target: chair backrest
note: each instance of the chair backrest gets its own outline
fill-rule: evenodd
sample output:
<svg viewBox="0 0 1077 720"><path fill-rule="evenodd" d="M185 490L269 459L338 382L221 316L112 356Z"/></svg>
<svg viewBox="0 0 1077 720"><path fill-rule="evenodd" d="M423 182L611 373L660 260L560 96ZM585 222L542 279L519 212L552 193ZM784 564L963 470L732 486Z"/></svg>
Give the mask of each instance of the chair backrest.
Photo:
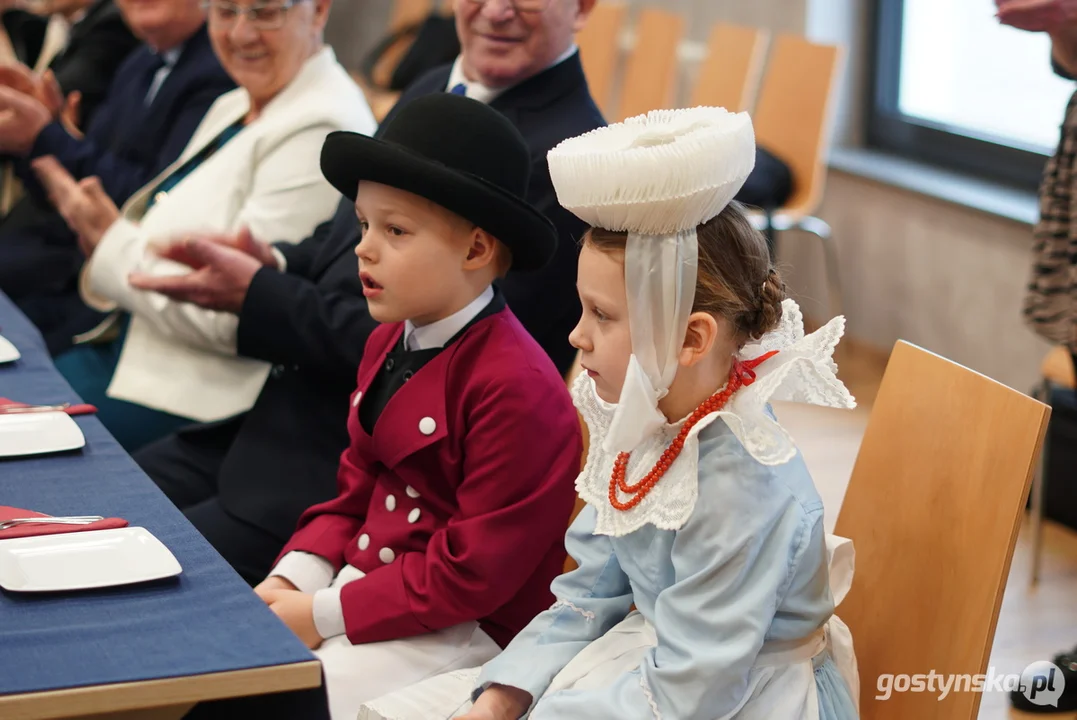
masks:
<svg viewBox="0 0 1077 720"><path fill-rule="evenodd" d="M708 43L708 54L701 66L690 103L692 107L699 106L723 107L733 112L752 111L758 92L771 33L766 30L719 22L713 26Z"/></svg>
<svg viewBox="0 0 1077 720"><path fill-rule="evenodd" d="M1045 405L992 380L902 341L897 344L891 357L865 433L834 532L853 541L857 566L851 590L836 612L851 628L860 674L860 711L862 720L973 720L978 714L981 692L953 691L940 701L938 692L895 692L886 700L876 699L885 689L879 682L883 674L953 674L970 676L985 674L1003 593L1032 474L1050 411Z"/></svg>
<svg viewBox="0 0 1077 720"><path fill-rule="evenodd" d="M390 31L396 30L400 28L420 21L429 15L433 6L432 0L395 0L390 16L389 27Z"/></svg>
<svg viewBox="0 0 1077 720"><path fill-rule="evenodd" d="M668 108L673 103L679 64L678 49L685 31L685 17L680 14L654 8L644 8L639 14L636 23L636 44L628 58L622 82L620 97L619 120L646 113L652 110Z"/></svg>
<svg viewBox="0 0 1077 720"><path fill-rule="evenodd" d="M604 115L608 113L612 97L613 85L620 54L620 40L627 12L627 5L623 2L600 0L595 6L584 27L577 35L577 43L580 49L580 57L592 96Z"/></svg>
<svg viewBox="0 0 1077 720"><path fill-rule="evenodd" d="M784 210L797 217L814 213L822 200L826 176L826 165L832 114L842 51L839 47L812 43L802 37L784 34L775 40L753 117L757 142L789 165L794 180L794 191Z"/></svg>

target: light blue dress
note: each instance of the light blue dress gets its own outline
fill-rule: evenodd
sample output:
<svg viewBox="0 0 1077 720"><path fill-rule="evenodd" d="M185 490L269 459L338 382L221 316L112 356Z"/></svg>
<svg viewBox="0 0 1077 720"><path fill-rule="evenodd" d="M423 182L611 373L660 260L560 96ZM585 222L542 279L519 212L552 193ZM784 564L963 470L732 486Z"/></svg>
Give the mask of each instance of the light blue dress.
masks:
<svg viewBox="0 0 1077 720"><path fill-rule="evenodd" d="M859 717L851 694L828 648L801 663L799 679L760 663L761 650L818 634L834 613L834 602L829 584L822 504L800 453L787 463L766 467L751 456L724 421L714 421L699 433L698 498L687 522L677 530L660 530L650 523L623 536L595 535L596 510L588 505L570 528L565 544L580 568L557 579L551 587L559 602L538 617L497 657L483 668L476 693L495 682L524 689L536 699L529 716L532 720L714 720L727 717L813 718L849 720ZM546 694L555 677L578 654L625 619L633 604L652 628L658 642L645 650L637 666L599 686L569 688ZM746 712L764 694L771 708Z"/></svg>

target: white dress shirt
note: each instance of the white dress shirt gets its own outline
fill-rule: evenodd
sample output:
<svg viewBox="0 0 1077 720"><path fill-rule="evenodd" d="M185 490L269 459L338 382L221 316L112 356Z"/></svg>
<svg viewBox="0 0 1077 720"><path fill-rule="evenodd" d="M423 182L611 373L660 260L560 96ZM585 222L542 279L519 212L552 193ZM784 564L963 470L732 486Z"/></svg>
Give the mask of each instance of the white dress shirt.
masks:
<svg viewBox="0 0 1077 720"><path fill-rule="evenodd" d="M509 86L498 89L491 89L477 82L469 80L464 74L461 56L458 56L452 68L446 90L450 91L458 85L464 84L466 91L466 96L483 103L488 104L513 86ZM578 52L578 45L572 44L569 49L554 61L549 67L555 67L571 57Z"/></svg>
<svg viewBox="0 0 1077 720"><path fill-rule="evenodd" d="M404 338L405 349L411 351L442 347L459 332L490 303L494 296L493 286L488 286L476 299L457 312L443 319L417 328L410 319L405 321Z"/></svg>

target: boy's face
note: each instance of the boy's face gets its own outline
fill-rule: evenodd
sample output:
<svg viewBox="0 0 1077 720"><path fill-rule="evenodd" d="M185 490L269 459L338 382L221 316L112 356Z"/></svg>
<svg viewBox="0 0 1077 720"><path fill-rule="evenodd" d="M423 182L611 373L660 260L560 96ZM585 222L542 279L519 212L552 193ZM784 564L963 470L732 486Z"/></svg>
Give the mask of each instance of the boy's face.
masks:
<svg viewBox="0 0 1077 720"><path fill-rule="evenodd" d="M472 251L472 238L478 230L466 220L427 200L407 192L375 183L365 181L360 183L355 207L362 237L354 252L359 260L359 272L371 317L382 323L400 322L409 319L416 325L424 325L449 316L461 295L466 264Z"/></svg>
<svg viewBox="0 0 1077 720"><path fill-rule="evenodd" d="M579 257L577 286L583 309L581 319L570 335L570 343L581 351L581 366L594 381L598 397L609 403L618 403L632 349L624 272L624 252L603 252L585 241Z"/></svg>

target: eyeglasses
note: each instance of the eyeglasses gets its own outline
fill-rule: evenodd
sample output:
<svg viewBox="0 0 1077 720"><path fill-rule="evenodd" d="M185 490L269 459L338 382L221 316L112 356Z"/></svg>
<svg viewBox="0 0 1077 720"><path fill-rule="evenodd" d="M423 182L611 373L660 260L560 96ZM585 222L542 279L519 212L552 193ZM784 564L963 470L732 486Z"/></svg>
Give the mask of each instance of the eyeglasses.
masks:
<svg viewBox="0 0 1077 720"><path fill-rule="evenodd" d="M287 11L302 0L287 0L277 3L257 3L247 8L226 0L204 0L201 7L209 13L211 22L223 28L229 28L235 25L241 15L245 15L249 24L256 30L264 31L280 29L286 20Z"/></svg>
<svg viewBox="0 0 1077 720"><path fill-rule="evenodd" d="M507 0L516 13L543 13L550 5L552 0ZM470 0L473 4L480 5L484 5L488 0Z"/></svg>

